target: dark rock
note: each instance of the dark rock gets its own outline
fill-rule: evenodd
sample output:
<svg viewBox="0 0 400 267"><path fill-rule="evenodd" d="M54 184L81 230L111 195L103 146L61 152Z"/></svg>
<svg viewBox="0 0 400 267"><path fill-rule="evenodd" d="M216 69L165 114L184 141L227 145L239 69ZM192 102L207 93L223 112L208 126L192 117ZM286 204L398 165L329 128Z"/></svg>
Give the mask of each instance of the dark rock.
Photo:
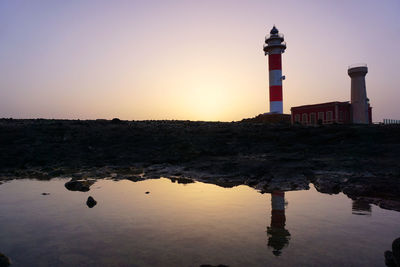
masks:
<svg viewBox="0 0 400 267"><path fill-rule="evenodd" d="M130 172L131 174L135 174L138 175L143 173L143 168L131 168Z"/></svg>
<svg viewBox="0 0 400 267"><path fill-rule="evenodd" d="M394 210L400 212L400 200L395 201L395 200L386 199L378 198L377 205L381 208L389 210Z"/></svg>
<svg viewBox="0 0 400 267"><path fill-rule="evenodd" d="M62 175L66 173L62 170L60 169L58 169L56 170L51 171L47 174L51 177L57 177Z"/></svg>
<svg viewBox="0 0 400 267"><path fill-rule="evenodd" d="M340 182L332 180L326 180L319 178L317 178L313 183L317 191L321 193L332 194L337 194L341 192L341 186Z"/></svg>
<svg viewBox="0 0 400 267"><path fill-rule="evenodd" d="M175 183L176 182L179 184L185 184L194 183L194 180L187 178L181 177L178 177L174 178L168 178L172 181L171 182Z"/></svg>
<svg viewBox="0 0 400 267"><path fill-rule="evenodd" d="M0 267L7 267L11 265L11 260L6 256L4 254L0 253Z"/></svg>
<svg viewBox="0 0 400 267"><path fill-rule="evenodd" d="M385 262L386 266L391 267L400 267L400 238L398 238L394 240L392 244L392 251L385 251L384 255L385 257Z"/></svg>
<svg viewBox="0 0 400 267"><path fill-rule="evenodd" d="M384 255L385 259L385 265L389 267L398 267L398 266L395 261L393 254L391 251L385 251Z"/></svg>
<svg viewBox="0 0 400 267"><path fill-rule="evenodd" d="M375 193L374 189L373 191L373 186L368 184L361 184L355 183L353 184L349 184L345 186L344 187L342 191L343 191L343 193L349 196L373 196Z"/></svg>
<svg viewBox="0 0 400 267"><path fill-rule="evenodd" d="M45 196L50 195L50 193L43 193L41 194Z"/></svg>
<svg viewBox="0 0 400 267"><path fill-rule="evenodd" d="M138 176L134 175L132 176L125 176L124 178L130 181L135 182L141 181L145 180L145 178Z"/></svg>
<svg viewBox="0 0 400 267"><path fill-rule="evenodd" d="M92 208L97 205L97 201L96 200L95 201L93 197L89 196L87 200L86 205L90 208Z"/></svg>
<svg viewBox="0 0 400 267"><path fill-rule="evenodd" d="M94 184L95 182L95 180L72 180L68 182L65 185L66 188L71 191L77 191L86 192L90 190L90 186Z"/></svg>
<svg viewBox="0 0 400 267"><path fill-rule="evenodd" d="M392 251L394 258L395 261L397 265L398 266L400 267L400 238L397 238L397 239L393 241L392 246Z"/></svg>

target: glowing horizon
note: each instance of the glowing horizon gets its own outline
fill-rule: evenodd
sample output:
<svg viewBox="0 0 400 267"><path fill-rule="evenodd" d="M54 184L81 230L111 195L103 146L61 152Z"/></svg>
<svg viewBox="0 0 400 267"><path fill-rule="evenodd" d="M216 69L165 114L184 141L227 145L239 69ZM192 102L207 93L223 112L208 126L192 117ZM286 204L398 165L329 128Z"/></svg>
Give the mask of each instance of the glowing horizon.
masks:
<svg viewBox="0 0 400 267"><path fill-rule="evenodd" d="M400 53L396 53L399 41L400 3L394 0L381 3L374 1L307 1L300 3L293 1L210 1L122 1L102 1L39 1L5 1L0 3L0 117L75 119L111 119L115 117L126 120L168 119L216 121L236 121L269 111L267 59L262 52L264 37L274 24L285 37L287 49L283 56L283 75L287 76L283 84L284 113L290 113L290 107L325 102L350 100L350 79L347 74L347 67L353 63L366 62L370 72L366 75L367 93L373 108L373 121L380 121L384 118L400 119L397 101L400 97L399 84Z"/></svg>

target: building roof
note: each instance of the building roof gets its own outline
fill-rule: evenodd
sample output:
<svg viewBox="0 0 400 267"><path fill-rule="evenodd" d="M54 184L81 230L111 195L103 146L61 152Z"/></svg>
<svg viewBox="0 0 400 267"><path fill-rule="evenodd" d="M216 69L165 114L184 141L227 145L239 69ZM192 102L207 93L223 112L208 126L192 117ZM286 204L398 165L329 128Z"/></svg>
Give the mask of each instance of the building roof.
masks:
<svg viewBox="0 0 400 267"><path fill-rule="evenodd" d="M300 109L307 108L312 108L324 106L339 105L348 105L350 104L349 101L339 102L341 101L332 101L334 102L329 102L316 104L306 105L301 106L291 107L291 111L293 109L297 109L302 108Z"/></svg>

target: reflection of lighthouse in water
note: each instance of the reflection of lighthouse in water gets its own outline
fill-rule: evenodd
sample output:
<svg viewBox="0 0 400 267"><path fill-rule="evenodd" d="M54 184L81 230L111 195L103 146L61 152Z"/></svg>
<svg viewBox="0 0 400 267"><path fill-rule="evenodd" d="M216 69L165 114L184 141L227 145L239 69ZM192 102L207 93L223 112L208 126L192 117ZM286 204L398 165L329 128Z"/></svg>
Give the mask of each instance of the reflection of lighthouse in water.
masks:
<svg viewBox="0 0 400 267"><path fill-rule="evenodd" d="M290 239L290 235L289 231L285 229L285 224L286 220L285 213L285 200L283 191L273 191L271 194L271 202L272 206L271 219L271 226L267 227L268 241L268 246L273 248L273 255L278 256L282 253L281 250L288 245Z"/></svg>

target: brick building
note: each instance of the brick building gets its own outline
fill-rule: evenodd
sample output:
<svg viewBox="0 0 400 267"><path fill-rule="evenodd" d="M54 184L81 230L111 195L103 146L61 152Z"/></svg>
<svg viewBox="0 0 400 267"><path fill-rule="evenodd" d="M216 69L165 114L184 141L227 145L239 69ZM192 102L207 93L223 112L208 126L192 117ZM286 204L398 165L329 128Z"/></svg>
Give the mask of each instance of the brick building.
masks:
<svg viewBox="0 0 400 267"><path fill-rule="evenodd" d="M291 116L292 124L296 123L300 123L304 125L331 124L333 123L344 124L348 124L353 123L352 118L352 113L351 104L348 102L330 102L318 104L293 107L291 109ZM368 103L369 123L372 123L372 112L371 108Z"/></svg>

